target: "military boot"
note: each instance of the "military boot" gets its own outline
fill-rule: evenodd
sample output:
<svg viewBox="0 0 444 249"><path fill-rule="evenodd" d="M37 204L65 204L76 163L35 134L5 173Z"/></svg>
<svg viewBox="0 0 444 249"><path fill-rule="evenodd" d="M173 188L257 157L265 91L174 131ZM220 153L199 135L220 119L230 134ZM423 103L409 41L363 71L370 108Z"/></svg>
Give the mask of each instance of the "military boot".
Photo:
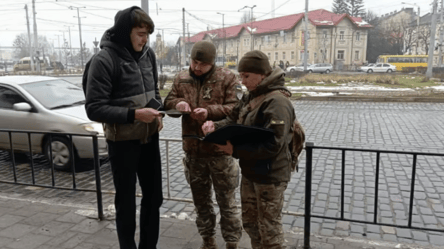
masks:
<svg viewBox="0 0 444 249"><path fill-rule="evenodd" d="M227 242L226 245L226 249L237 249L238 247L238 243L236 242Z"/></svg>
<svg viewBox="0 0 444 249"><path fill-rule="evenodd" d="M218 247L216 243L215 237L205 237L204 239L203 237L203 242L200 248L201 249L218 249Z"/></svg>

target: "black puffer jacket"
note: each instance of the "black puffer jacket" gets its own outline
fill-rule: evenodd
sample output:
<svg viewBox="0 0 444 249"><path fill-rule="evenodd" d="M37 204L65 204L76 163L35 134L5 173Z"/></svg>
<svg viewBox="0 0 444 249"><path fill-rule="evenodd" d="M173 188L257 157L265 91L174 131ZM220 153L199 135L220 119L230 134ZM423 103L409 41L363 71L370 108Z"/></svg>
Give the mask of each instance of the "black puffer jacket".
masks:
<svg viewBox="0 0 444 249"><path fill-rule="evenodd" d="M226 119L215 123L216 129L229 124L239 124L272 129L275 134L272 139L261 143L249 143L235 146L233 156L239 158L239 162L243 175L253 182L266 183L289 182L291 174L291 157L289 144L292 138L291 128L296 117L292 104L288 98L291 94L284 85L284 73L281 68L277 68L266 78L260 83L256 89L243 97ZM286 94L276 94L267 96L257 108L250 110L248 107L249 103L254 99L272 91L279 91Z"/></svg>
<svg viewBox="0 0 444 249"><path fill-rule="evenodd" d="M89 118L94 121L105 123L105 135L108 140L116 141L135 140L141 140L141 142L146 143L151 135L157 132L157 128L158 124L157 120L148 124L134 120L134 110L145 107L153 97L162 103L157 83L157 67L153 50L146 45L142 52L137 53L132 48L130 37L130 33L133 25L131 16L131 12L138 7L131 7L120 12L116 15L114 27L106 31L101 40L100 46L102 49L93 59L90 66L87 79L86 98L86 103L85 107ZM113 75L116 71L114 68L113 58L105 47L113 52L120 58L118 63L119 67L117 71L120 75Z"/></svg>

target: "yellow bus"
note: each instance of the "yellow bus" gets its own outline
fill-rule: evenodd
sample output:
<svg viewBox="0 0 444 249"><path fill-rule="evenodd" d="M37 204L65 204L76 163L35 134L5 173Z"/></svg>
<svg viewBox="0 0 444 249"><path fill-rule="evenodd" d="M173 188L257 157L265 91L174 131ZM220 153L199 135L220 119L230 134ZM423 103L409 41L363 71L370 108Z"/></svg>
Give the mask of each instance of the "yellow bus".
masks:
<svg viewBox="0 0 444 249"><path fill-rule="evenodd" d="M380 55L379 57L378 55L377 63L388 63L393 65L396 66L397 71L409 71L409 68L414 69L414 68L423 67L427 68L427 65L428 55Z"/></svg>

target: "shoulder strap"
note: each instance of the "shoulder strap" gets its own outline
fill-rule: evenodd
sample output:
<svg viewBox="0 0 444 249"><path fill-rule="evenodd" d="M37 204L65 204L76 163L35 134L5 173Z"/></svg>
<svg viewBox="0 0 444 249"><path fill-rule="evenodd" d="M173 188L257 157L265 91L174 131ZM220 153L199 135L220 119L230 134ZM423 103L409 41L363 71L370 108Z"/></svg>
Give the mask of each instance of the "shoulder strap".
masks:
<svg viewBox="0 0 444 249"><path fill-rule="evenodd" d="M148 47L148 53L147 53L151 62L153 69L153 75L155 83L156 85L158 81L158 79L157 64L156 64L154 51L150 48L152 47Z"/></svg>
<svg viewBox="0 0 444 249"><path fill-rule="evenodd" d="M120 74L120 58L113 49L106 47L103 49L106 50L111 57L111 58L113 62L113 73L112 82L114 83L116 79L117 79Z"/></svg>

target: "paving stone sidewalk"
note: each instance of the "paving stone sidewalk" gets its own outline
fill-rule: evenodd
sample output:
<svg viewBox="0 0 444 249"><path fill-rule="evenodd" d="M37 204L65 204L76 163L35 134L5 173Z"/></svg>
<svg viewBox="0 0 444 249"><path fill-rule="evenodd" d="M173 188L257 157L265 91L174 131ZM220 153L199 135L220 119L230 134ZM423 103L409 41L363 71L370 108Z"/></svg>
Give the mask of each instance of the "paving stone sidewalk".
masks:
<svg viewBox="0 0 444 249"><path fill-rule="evenodd" d="M80 249L110 249L119 248L117 238L114 220L110 217L100 222L97 218L96 210L87 205L77 204L70 205L53 203L49 200L33 201L0 194L0 249L63 249L67 248ZM161 218L161 233L158 247L164 249L192 249L199 248L201 240L196 228L194 221L168 218ZM388 248L439 248L430 246L424 247L410 244L406 244L325 236L311 235L311 248L334 249L363 248L371 249ZM285 236L287 248L303 248L303 231L298 232L286 232ZM245 249L250 248L248 235L244 231L239 247ZM218 225L217 232L217 242L220 248L224 248L226 244L223 240ZM136 241L139 235L136 234Z"/></svg>

